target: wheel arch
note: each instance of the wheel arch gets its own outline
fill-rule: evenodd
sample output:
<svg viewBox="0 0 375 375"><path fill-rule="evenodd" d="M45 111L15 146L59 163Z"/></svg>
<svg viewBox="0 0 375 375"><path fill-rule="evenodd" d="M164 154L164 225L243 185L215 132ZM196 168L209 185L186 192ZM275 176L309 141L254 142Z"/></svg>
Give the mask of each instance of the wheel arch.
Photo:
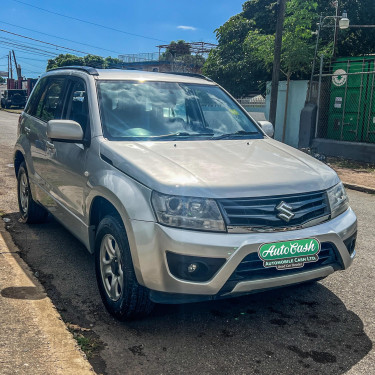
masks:
<svg viewBox="0 0 375 375"><path fill-rule="evenodd" d="M16 177L17 177L20 166L23 163L21 162L25 162L25 158L23 154L20 150L16 150L14 154L14 168Z"/></svg>
<svg viewBox="0 0 375 375"><path fill-rule="evenodd" d="M106 189L100 192L92 192L89 201L89 241L90 247L89 249L90 253L94 253L95 249L95 240L97 228L100 222L105 216L112 215L118 216L123 224L128 241L132 260L136 276L139 283L143 285L144 284L139 265L139 259L135 246L135 240L129 216L124 206L115 194Z"/></svg>

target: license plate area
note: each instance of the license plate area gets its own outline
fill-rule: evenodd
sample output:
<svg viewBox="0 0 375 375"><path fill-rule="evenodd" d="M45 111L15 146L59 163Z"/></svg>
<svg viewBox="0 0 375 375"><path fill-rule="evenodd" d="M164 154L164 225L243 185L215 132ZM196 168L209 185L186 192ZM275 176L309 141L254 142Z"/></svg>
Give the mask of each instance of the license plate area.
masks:
<svg viewBox="0 0 375 375"><path fill-rule="evenodd" d="M290 240L281 242L265 243L259 246L258 253L259 258L263 261L263 268L269 268L273 267L279 270L286 270L294 268L302 268L306 263L317 262L319 259L319 254L321 247L320 241L315 238L305 238L307 239Z"/></svg>

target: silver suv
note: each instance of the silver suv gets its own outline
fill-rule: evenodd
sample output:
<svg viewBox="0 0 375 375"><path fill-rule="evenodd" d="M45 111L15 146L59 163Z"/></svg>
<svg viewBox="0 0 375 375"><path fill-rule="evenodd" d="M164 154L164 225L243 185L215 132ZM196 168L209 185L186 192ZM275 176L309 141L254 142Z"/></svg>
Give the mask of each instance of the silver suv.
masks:
<svg viewBox="0 0 375 375"><path fill-rule="evenodd" d="M258 123L222 88L204 76L152 73L137 71L101 70L85 67L68 67L53 70L43 75L34 89L25 109L20 118L14 156L15 171L18 179L18 197L22 220L26 223L42 222L50 212L95 255L97 280L102 299L109 312L119 319L129 319L148 314L155 303L183 303L232 297L277 287L323 278L337 270L348 269L354 257L357 226L356 216L349 206L346 193L336 173L327 166L297 150L271 139L273 128L270 123Z"/></svg>

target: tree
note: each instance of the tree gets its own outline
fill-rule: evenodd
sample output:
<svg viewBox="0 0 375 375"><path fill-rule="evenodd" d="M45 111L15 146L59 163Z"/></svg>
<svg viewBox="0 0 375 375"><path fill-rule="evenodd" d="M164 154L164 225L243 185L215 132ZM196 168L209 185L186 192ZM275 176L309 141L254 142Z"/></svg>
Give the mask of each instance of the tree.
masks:
<svg viewBox="0 0 375 375"><path fill-rule="evenodd" d="M121 66L122 61L118 58L108 57L104 58L100 56L90 54L83 57L79 57L74 55L68 54L61 54L53 59L48 60L47 71L54 68L66 66L89 66L101 69L104 68L108 68Z"/></svg>
<svg viewBox="0 0 375 375"><path fill-rule="evenodd" d="M206 61L204 57L198 54L191 54L191 48L189 44L183 40L178 40L177 42L173 41L169 44L165 51L160 56L161 61L165 60L167 61L171 61L175 63L181 63L187 67L192 68L196 71L199 71Z"/></svg>
<svg viewBox="0 0 375 375"><path fill-rule="evenodd" d="M174 61L177 59L181 60L186 56L191 56L191 50L189 45L183 40L178 40L177 42L173 41L171 41L164 52L160 55L159 60L164 61Z"/></svg>
<svg viewBox="0 0 375 375"><path fill-rule="evenodd" d="M219 83L235 96L240 97L248 94L253 91L258 89L262 81L270 78L270 74L263 71L259 65L249 58L249 51L243 48L244 43L249 32L253 27L252 22L241 14L231 17L223 26L216 29L216 35L218 42L218 48L212 49L203 68L203 73Z"/></svg>
<svg viewBox="0 0 375 375"><path fill-rule="evenodd" d="M84 64L85 66L89 66L100 69L104 68L105 62L103 57L95 55L87 54L89 55L84 56L83 61L84 59Z"/></svg>
<svg viewBox="0 0 375 375"><path fill-rule="evenodd" d="M84 64L84 58L69 54L61 54L56 57L56 58L48 60L47 67L47 71L54 68L65 66L83 66Z"/></svg>
<svg viewBox="0 0 375 375"><path fill-rule="evenodd" d="M104 63L105 68L111 68L121 66L121 65L123 62L123 61L117 58L114 58L110 56L105 58Z"/></svg>
<svg viewBox="0 0 375 375"><path fill-rule="evenodd" d="M311 25L314 20L314 12L317 6L316 2L309 2L303 7L300 6L300 0L289 0L286 5L284 28L282 39L281 60L281 66L280 70L286 78L287 84L282 141L284 141L287 116L290 80L293 74L302 73L308 73L310 67L311 57L314 52L314 47L312 42ZM255 30L251 30L248 34L243 47L251 53L251 58L263 65L265 69L271 71L273 60L273 51L275 36L272 34L262 34Z"/></svg>
<svg viewBox="0 0 375 375"><path fill-rule="evenodd" d="M6 81L6 79L0 76L0 83L5 83Z"/></svg>
<svg viewBox="0 0 375 375"><path fill-rule="evenodd" d="M360 56L375 53L375 28L351 28L344 30L339 30L338 34L337 51L337 57ZM374 25L375 9L374 0L340 0L339 5L339 14L340 16L345 9L347 11L351 26L352 25ZM331 4L333 2L328 0L318 1L317 13L325 16L335 14ZM322 28L321 37L321 45L324 46L333 41L333 28ZM323 24L325 25L329 25L328 21Z"/></svg>
<svg viewBox="0 0 375 375"><path fill-rule="evenodd" d="M215 30L219 46L211 52L203 68L204 73L221 84L234 95L240 97L259 89L265 90L265 82L270 79L270 72L269 65L273 60L273 51L270 47L273 41L276 23L276 0L251 0L243 3L243 11L239 14L230 18L224 25ZM332 0L309 1L303 0L288 0L284 25L283 49L284 57L282 62L284 69L288 65L292 72L291 78L308 78L314 53L313 48L317 39L310 33L315 30L320 14L327 15L334 15L334 9L331 4ZM337 48L338 56L357 56L366 54L375 53L375 29L351 29L339 31ZM375 8L372 0L341 0L339 14L346 9L352 24L372 24L375 16ZM330 56L333 45L333 27L322 28L319 52ZM324 24L329 26L329 20ZM295 67L291 68L292 63Z"/></svg>

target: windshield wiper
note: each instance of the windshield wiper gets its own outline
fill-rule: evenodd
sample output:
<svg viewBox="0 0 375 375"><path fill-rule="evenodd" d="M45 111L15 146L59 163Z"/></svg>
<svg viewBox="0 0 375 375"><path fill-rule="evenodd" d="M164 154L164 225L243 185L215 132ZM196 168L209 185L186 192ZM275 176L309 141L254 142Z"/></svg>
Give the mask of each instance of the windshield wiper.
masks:
<svg viewBox="0 0 375 375"><path fill-rule="evenodd" d="M216 139L224 139L234 137L240 137L250 135L261 135L261 133L257 131L252 131L250 132L242 130L240 130L234 133L221 134L221 135L214 137L211 138Z"/></svg>
<svg viewBox="0 0 375 375"><path fill-rule="evenodd" d="M211 136L215 133L196 133L180 132L176 132L178 133L166 134L167 135L154 136L150 137L151 140L156 139L176 139L180 138L197 137L203 136L208 137L206 136Z"/></svg>

